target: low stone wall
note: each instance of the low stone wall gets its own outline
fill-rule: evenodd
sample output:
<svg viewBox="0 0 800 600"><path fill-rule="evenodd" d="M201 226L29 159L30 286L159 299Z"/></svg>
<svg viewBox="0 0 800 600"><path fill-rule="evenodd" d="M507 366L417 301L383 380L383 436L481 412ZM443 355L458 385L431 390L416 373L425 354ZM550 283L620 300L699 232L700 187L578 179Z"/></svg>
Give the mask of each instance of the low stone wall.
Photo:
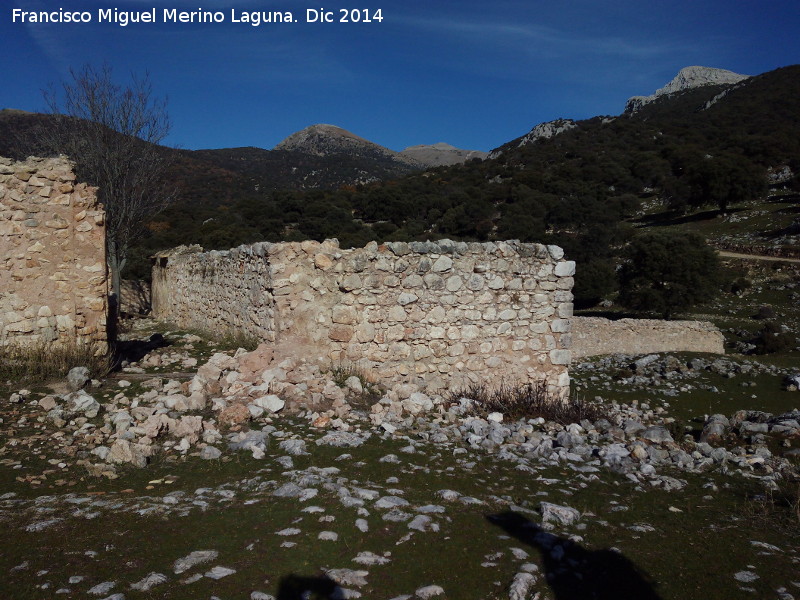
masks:
<svg viewBox="0 0 800 600"><path fill-rule="evenodd" d="M493 243L458 243L447 240L436 242L370 244L361 249L341 250L335 240L322 242L245 245L227 252L200 253L198 248L183 248L156 256L153 273L153 314L158 318L215 331L240 331L275 343L281 353L300 355L322 362L354 364L384 382L412 382L429 390L460 389L473 382L489 383L546 380L553 394L568 391L574 262L564 260L560 247L509 242Z"/></svg>
<svg viewBox="0 0 800 600"><path fill-rule="evenodd" d="M107 343L107 286L105 247L105 213L97 201L94 188L76 182L71 163L65 158L38 159L33 157L21 163L0 157L0 261L0 344L24 344L46 342L65 343L73 341Z"/></svg>
<svg viewBox="0 0 800 600"><path fill-rule="evenodd" d="M712 323L699 321L669 321L646 319L622 319L614 321L608 319L595 317L573 317L572 322L572 354L574 358L617 353L635 355L665 352L703 352L724 354L724 336Z"/></svg>

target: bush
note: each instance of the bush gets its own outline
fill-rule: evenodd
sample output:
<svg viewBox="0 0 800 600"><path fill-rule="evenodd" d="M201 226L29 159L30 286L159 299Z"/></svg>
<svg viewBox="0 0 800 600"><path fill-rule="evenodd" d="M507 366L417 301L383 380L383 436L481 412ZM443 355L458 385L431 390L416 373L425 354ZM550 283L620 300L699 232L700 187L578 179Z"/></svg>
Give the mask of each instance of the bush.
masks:
<svg viewBox="0 0 800 600"><path fill-rule="evenodd" d="M492 389L484 384L474 384L466 389L451 393L449 400L455 402L462 398L467 398L473 401L472 409L475 414L485 418L489 413L498 412L512 420L535 418L541 417L548 421L553 421L566 425L588 419L593 421L607 416L598 405L587 403L577 397L566 399L549 393L546 382L539 381L520 385L502 383L496 388Z"/></svg>
<svg viewBox="0 0 800 600"><path fill-rule="evenodd" d="M753 283L748 279L744 277L738 277L730 284L729 291L734 294L738 295L751 288Z"/></svg>
<svg viewBox="0 0 800 600"><path fill-rule="evenodd" d="M719 288L719 264L717 253L697 234L685 232L670 233L662 232L648 232L635 237L624 251L623 262L620 272L620 293L619 300L622 305L638 311L658 313L667 320L676 313L685 311L697 304L709 300Z"/></svg>
<svg viewBox="0 0 800 600"><path fill-rule="evenodd" d="M753 317L758 320L767 320L774 319L776 316L775 310L770 306L766 305L763 305L759 307L757 314Z"/></svg>
<svg viewBox="0 0 800 600"><path fill-rule="evenodd" d="M797 342L796 334L788 330L784 330L782 326L774 322L767 322L764 327L753 341L755 348L754 352L757 354L768 354L784 352L789 352L796 346Z"/></svg>
<svg viewBox="0 0 800 600"><path fill-rule="evenodd" d="M361 394L353 394L348 403L357 408L367 409L377 402L382 397L384 390L375 380L373 377L362 369L350 363L340 363L331 367L328 372L337 386L343 389L347 387L346 382L351 377L356 377L360 382L362 389Z"/></svg>

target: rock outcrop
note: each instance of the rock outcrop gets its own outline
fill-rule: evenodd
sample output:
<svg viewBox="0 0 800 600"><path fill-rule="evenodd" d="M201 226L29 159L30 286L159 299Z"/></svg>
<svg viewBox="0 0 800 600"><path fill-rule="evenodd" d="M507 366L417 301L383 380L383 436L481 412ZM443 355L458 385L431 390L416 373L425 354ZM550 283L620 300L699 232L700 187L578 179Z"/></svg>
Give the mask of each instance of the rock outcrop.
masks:
<svg viewBox="0 0 800 600"><path fill-rule="evenodd" d="M651 95L647 96L634 96L628 100L625 107L624 114L633 114L649 103L662 96L676 93L689 89L710 85L733 85L750 77L727 70L698 66L690 66L682 69L671 81Z"/></svg>
<svg viewBox="0 0 800 600"><path fill-rule="evenodd" d="M506 147L520 147L532 144L543 139L548 139L577 127L575 121L568 119L557 119L552 121L541 123L535 126L529 133L506 146L493 150L488 156L489 159L497 158L503 151Z"/></svg>
<svg viewBox="0 0 800 600"><path fill-rule="evenodd" d="M401 155L411 159L428 167L445 166L459 164L477 158L483 160L488 156L488 153L475 150L463 150L445 143L439 143L431 145L418 145L409 147L400 152Z"/></svg>

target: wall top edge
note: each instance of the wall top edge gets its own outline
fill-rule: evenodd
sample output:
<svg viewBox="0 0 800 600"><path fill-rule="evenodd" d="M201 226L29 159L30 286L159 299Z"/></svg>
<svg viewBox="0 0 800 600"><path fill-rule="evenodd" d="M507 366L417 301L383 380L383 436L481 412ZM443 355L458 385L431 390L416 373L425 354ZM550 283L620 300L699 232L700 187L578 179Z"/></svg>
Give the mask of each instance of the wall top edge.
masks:
<svg viewBox="0 0 800 600"><path fill-rule="evenodd" d="M275 255L287 250L302 251L309 255L328 254L335 258L350 254L358 254L363 253L368 255L389 254L400 256L411 254L461 255L468 254L494 254L500 257L516 257L559 261L564 259L564 251L560 246L535 243L525 243L515 240L492 242L460 242L447 239L406 242L371 242L362 248L341 249L338 240L334 238L323 241L283 242L275 243L265 242L243 245L227 250L217 250L205 251L200 245L180 246L153 254L151 259L172 258L201 254L209 258L237 258L242 257Z"/></svg>

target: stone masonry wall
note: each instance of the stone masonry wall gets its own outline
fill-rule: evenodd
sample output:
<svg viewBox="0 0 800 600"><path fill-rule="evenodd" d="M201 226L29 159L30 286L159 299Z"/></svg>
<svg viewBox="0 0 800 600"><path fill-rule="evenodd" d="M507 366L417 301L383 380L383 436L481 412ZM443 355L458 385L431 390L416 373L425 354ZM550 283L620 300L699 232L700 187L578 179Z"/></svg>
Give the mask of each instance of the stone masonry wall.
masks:
<svg viewBox="0 0 800 600"><path fill-rule="evenodd" d="M153 274L153 312L156 317L217 332L239 330L275 343L282 353L304 356L320 362L354 364L385 382L410 382L425 386L430 391L461 388L472 382L495 384L545 379L553 393L567 392L574 262L564 260L560 247L511 242L487 243L426 242L371 244L359 249L341 250L335 240L323 242L256 244L222 252L199 253L199 248L183 248L156 256Z"/></svg>
<svg viewBox="0 0 800 600"><path fill-rule="evenodd" d="M590 317L574 317L572 321L572 353L574 358L617 353L635 355L665 352L704 352L724 354L724 336L712 323L697 321L667 321L647 319L623 319L612 321L604 318Z"/></svg>
<svg viewBox="0 0 800 600"><path fill-rule="evenodd" d="M71 163L65 158L40 159L31 157L22 163L0 157L0 255L3 267L0 271L0 344L25 344L43 342L65 343L69 341L98 342L100 350L107 342L107 289L104 210L97 202L94 188L76 182Z"/></svg>

